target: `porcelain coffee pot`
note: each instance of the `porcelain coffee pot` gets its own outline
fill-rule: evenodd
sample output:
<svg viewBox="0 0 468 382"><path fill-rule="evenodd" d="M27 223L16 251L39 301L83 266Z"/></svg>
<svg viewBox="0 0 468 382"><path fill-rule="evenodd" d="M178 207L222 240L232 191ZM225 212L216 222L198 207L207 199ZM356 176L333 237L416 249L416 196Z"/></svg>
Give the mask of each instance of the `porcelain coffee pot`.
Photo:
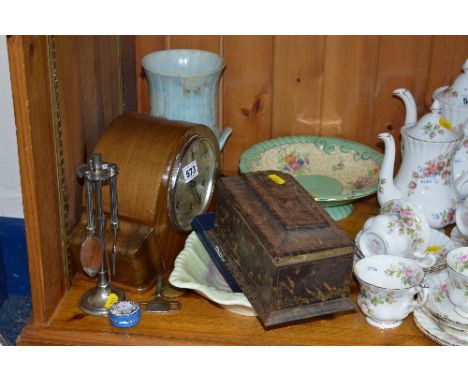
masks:
<svg viewBox="0 0 468 382"><path fill-rule="evenodd" d="M455 182L452 175L452 162L455 152L463 142L464 136L461 129L453 128L451 122L442 117L440 103L436 99L432 106L432 111L416 122L416 116L414 99L406 89L397 89L394 93L402 99L407 107L407 113L405 123L401 131L404 156L398 173L393 180L395 156L395 140L388 132L378 135L385 143L385 156L381 167L378 197L380 205L392 199L403 199L409 202L425 217L432 228L440 229L455 221L455 212L457 204L461 197L458 188L468 181L468 175L462 175Z"/></svg>
<svg viewBox="0 0 468 382"><path fill-rule="evenodd" d="M442 109L442 115L449 120L456 126L461 126L464 122L468 120L468 58L462 68L463 72L457 77L451 86L446 85L439 88L434 91L433 96L434 99L440 102Z"/></svg>

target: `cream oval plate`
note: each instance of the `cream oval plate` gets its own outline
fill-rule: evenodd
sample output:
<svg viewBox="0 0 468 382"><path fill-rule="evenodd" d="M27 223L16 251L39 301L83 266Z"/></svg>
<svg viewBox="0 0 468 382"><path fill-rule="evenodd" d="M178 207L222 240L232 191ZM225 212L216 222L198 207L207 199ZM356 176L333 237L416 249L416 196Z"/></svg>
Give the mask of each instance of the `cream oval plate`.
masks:
<svg viewBox="0 0 468 382"><path fill-rule="evenodd" d="M169 282L176 287L186 289L191 289L210 300L218 304L225 309L237 314L247 316L257 316L250 303L243 293L234 293L224 279L218 270L201 242L194 231L187 238L184 249L180 252L175 261L174 268L169 278Z"/></svg>

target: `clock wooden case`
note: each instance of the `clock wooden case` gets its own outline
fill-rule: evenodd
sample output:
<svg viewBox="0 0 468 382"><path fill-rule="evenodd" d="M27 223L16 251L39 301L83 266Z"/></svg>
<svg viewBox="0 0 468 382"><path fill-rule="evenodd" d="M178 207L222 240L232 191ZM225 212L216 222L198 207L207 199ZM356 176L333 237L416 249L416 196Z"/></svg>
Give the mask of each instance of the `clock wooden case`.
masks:
<svg viewBox="0 0 468 382"><path fill-rule="evenodd" d="M220 154L216 138L209 128L202 125L164 119L136 113L126 113L115 119L105 130L93 151L102 155L103 160L117 164L119 168L117 184L120 222L120 229L117 244L116 271L113 281L116 285L132 291L145 291L154 285L158 274L163 274L166 279L172 269L175 258L182 248L190 228L190 221L193 216L203 213L207 208L213 193L214 183L219 174ZM83 214L79 224L72 230L71 247L75 264L79 268L79 253L81 244L86 236L86 220ZM182 170L195 160L196 154L199 185L183 177ZM105 213L110 213L110 199L108 193L103 193L103 205ZM110 227L106 227L107 253L110 253L112 244Z"/></svg>

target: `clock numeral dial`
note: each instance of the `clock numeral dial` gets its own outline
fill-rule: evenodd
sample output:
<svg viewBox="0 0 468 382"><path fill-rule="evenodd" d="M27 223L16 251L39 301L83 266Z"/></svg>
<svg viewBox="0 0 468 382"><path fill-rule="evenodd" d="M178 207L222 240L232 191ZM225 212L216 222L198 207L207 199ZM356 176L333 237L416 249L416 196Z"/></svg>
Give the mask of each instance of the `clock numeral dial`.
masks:
<svg viewBox="0 0 468 382"><path fill-rule="evenodd" d="M208 138L198 137L190 142L189 146L185 148L184 153L178 165L178 171L172 192L172 197L173 219L172 223L178 230L185 231L191 230L191 222L194 217L205 212L208 206L213 191L215 178L218 169L217 156L215 150L219 150Z"/></svg>

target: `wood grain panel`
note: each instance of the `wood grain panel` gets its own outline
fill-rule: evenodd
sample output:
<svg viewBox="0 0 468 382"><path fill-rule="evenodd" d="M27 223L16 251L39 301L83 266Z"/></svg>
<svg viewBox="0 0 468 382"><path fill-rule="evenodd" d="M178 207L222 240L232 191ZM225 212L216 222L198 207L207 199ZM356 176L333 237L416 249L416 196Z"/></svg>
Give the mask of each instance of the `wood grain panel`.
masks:
<svg viewBox="0 0 468 382"><path fill-rule="evenodd" d="M121 62L121 74L123 82L123 88L124 92L123 97L123 101L124 111L129 112L137 112L137 102L136 77L135 69L136 65L135 58L135 36L120 36Z"/></svg>
<svg viewBox="0 0 468 382"><path fill-rule="evenodd" d="M441 86L447 85L451 85L457 76L462 73L461 69L466 59L468 59L468 36L432 36L432 50L429 65L429 77L427 83L425 98L426 107L430 106L432 102L432 95L434 91Z"/></svg>
<svg viewBox="0 0 468 382"><path fill-rule="evenodd" d="M8 38L8 47L17 134L24 211L28 253L33 311L33 326L45 325L51 317L65 292L66 279L62 247L59 198L58 191L57 162L50 77L47 37L14 36Z"/></svg>
<svg viewBox="0 0 468 382"><path fill-rule="evenodd" d="M298 135L305 134L316 135L320 134L323 75L323 59L325 36L276 36L274 46L274 86L273 109L272 136Z"/></svg>
<svg viewBox="0 0 468 382"><path fill-rule="evenodd" d="M195 35L173 35L169 37L169 49L194 49L210 51L219 54L220 52L220 36L210 35L199 36Z"/></svg>
<svg viewBox="0 0 468 382"><path fill-rule="evenodd" d="M105 127L120 113L121 106L119 76L120 65L117 38L110 36L62 36L56 38L56 63L59 104L62 127L63 151L68 154L64 157L65 188L67 193L68 215L67 229L69 233L78 220L81 214L81 203L82 187L76 179L75 170L78 165L86 161Z"/></svg>
<svg viewBox="0 0 468 382"><path fill-rule="evenodd" d="M405 107L400 99L392 95L394 89L401 88L406 88L410 90L416 101L418 109L418 118L424 111L424 99L431 45L431 40L429 36L380 36L378 68L375 97L373 101L375 105L373 115L373 121L369 131L373 148L383 149L383 145L377 136L379 132L389 131L398 142L400 138L400 130L403 124L405 115ZM397 150L397 156L396 163L399 163L400 150Z"/></svg>
<svg viewBox="0 0 468 382"><path fill-rule="evenodd" d="M136 84L137 100L138 98L137 107L137 111L147 113L149 112L149 98L148 87L144 71L141 65L141 61L144 56L154 51L166 49L168 48L168 38L165 36L135 36L135 64Z"/></svg>
<svg viewBox="0 0 468 382"><path fill-rule="evenodd" d="M237 171L239 158L242 152L254 144L271 137L272 104L273 56L273 36L225 36L223 44L223 52L226 63L226 69L224 73L223 106L223 126L232 128L233 132L224 149L223 167L224 171Z"/></svg>
<svg viewBox="0 0 468 382"><path fill-rule="evenodd" d="M324 81L322 95L321 135L342 137L367 144L372 143L370 134L372 121L372 113L374 105L373 99L377 66L378 46L378 36L329 36L326 40L325 56Z"/></svg>

